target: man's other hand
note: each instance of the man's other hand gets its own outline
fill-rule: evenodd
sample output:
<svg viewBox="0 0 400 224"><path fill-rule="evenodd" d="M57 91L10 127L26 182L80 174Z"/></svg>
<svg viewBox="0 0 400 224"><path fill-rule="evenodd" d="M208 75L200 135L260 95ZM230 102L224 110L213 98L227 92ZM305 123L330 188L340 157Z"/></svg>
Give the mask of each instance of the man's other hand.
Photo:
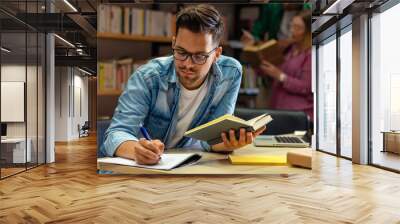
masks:
<svg viewBox="0 0 400 224"><path fill-rule="evenodd" d="M252 143L255 137L259 135L266 130L266 126L263 126L263 127L254 132L248 132L243 128L242 128L238 131L240 132L239 139L236 138L235 131L230 129L229 133L221 133L221 137L223 141L222 143L216 144L211 146L212 151L217 152L232 152L235 150Z"/></svg>

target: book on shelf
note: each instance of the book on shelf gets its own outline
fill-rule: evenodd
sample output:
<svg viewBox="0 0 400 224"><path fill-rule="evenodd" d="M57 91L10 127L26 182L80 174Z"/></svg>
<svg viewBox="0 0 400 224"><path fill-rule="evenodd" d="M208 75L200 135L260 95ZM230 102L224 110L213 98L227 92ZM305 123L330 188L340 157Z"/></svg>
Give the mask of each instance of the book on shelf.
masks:
<svg viewBox="0 0 400 224"><path fill-rule="evenodd" d="M239 129L244 128L248 131L254 132L270 122L272 120L271 116L267 114L263 114L247 121L230 114L226 114L211 121L192 129L185 132L184 136L204 141L211 145L217 144L222 142L221 135L222 132L228 133L231 129L235 130L236 137L239 137Z"/></svg>
<svg viewBox="0 0 400 224"><path fill-rule="evenodd" d="M113 33L116 33L121 34L122 32L121 26L123 21L122 16L122 8L117 6L113 6L115 5L111 6L110 19L111 25L110 23L111 29L109 30Z"/></svg>
<svg viewBox="0 0 400 224"><path fill-rule="evenodd" d="M261 63L262 60L266 60L275 65L279 65L283 62L284 58L284 48L280 46L276 40L272 39L272 40L267 41L259 45L254 45L246 46L244 47L240 57L242 61L243 61L248 63L254 67L259 67Z"/></svg>
<svg viewBox="0 0 400 224"><path fill-rule="evenodd" d="M103 61L98 63L98 91L99 93L111 91L118 91L122 92L125 88L127 82L129 78L139 67L147 62L147 60L135 61L131 58L126 58L126 59L107 61Z"/></svg>
<svg viewBox="0 0 400 224"><path fill-rule="evenodd" d="M127 34L129 35L131 32L131 27L130 23L132 22L131 16L132 16L130 11L131 9L127 7L122 8L124 9L124 32L122 33Z"/></svg>
<svg viewBox="0 0 400 224"><path fill-rule="evenodd" d="M98 30L102 33L111 33L129 35L152 36L171 37L175 32L175 25L176 17L173 13L169 12L155 10L143 9L132 7L125 7L101 4L99 7L98 18Z"/></svg>
<svg viewBox="0 0 400 224"><path fill-rule="evenodd" d="M131 25L130 33L127 34L136 35L144 35L144 10L142 9L135 8L131 8L131 18L130 27Z"/></svg>

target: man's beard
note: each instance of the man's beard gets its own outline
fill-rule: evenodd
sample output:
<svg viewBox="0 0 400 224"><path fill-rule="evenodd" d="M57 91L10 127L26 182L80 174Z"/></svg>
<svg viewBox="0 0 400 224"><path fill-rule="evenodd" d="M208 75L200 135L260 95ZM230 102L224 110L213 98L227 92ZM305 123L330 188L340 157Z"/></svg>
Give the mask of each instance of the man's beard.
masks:
<svg viewBox="0 0 400 224"><path fill-rule="evenodd" d="M182 66L183 67L178 67L179 76L182 80L186 80L192 82L194 82L199 79L199 77L196 70L194 69L187 68Z"/></svg>

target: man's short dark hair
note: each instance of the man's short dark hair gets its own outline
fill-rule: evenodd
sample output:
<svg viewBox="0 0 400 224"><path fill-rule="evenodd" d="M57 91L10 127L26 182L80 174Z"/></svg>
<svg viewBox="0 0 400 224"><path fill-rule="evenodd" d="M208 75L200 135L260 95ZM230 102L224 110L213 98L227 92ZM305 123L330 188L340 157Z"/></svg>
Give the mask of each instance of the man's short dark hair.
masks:
<svg viewBox="0 0 400 224"><path fill-rule="evenodd" d="M219 44L224 32L224 25L220 14L213 6L205 4L201 4L196 6L190 6L181 10L177 15L176 26L176 35L178 34L179 28L186 28L192 32L197 33L203 32L212 34L213 42Z"/></svg>

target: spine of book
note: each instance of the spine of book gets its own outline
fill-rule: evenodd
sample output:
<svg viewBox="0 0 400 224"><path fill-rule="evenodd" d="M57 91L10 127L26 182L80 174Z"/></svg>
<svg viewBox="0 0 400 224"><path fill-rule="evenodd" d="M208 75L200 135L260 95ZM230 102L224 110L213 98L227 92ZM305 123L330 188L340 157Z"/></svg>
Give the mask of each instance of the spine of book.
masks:
<svg viewBox="0 0 400 224"><path fill-rule="evenodd" d="M99 7L98 15L97 16L98 28L99 32L103 32L107 31L105 29L106 26L105 25L105 18L107 17L105 13L105 7L107 7L103 4L102 3Z"/></svg>
<svg viewBox="0 0 400 224"><path fill-rule="evenodd" d="M134 35L138 35L138 17L137 10L134 8L132 8L131 11L131 30L130 34Z"/></svg>
<svg viewBox="0 0 400 224"><path fill-rule="evenodd" d="M152 35L155 36L166 36L165 32L166 30L165 22L166 20L166 13L161 11L153 11L152 24Z"/></svg>
<svg viewBox="0 0 400 224"><path fill-rule="evenodd" d="M117 6L115 6L114 9L115 13L114 28L114 33L121 34L123 31L123 20L122 11L121 7Z"/></svg>
<svg viewBox="0 0 400 224"><path fill-rule="evenodd" d="M111 6L110 9L110 32L114 33L115 31L114 26L115 28L116 15L115 6Z"/></svg>
<svg viewBox="0 0 400 224"><path fill-rule="evenodd" d="M152 17L153 11L151 10L145 10L145 35L147 36L151 36L152 34L151 26L152 22Z"/></svg>
<svg viewBox="0 0 400 224"><path fill-rule="evenodd" d="M172 36L171 25L172 14L167 12L165 14L164 25L165 29L164 30L164 35L162 35L168 37Z"/></svg>
<svg viewBox="0 0 400 224"><path fill-rule="evenodd" d="M138 30L138 35L145 35L145 11L143 9L139 9L138 13L139 15L138 14L138 19L137 21L139 29Z"/></svg>
<svg viewBox="0 0 400 224"><path fill-rule="evenodd" d="M98 88L99 92L103 91L104 89L104 80L105 82L104 77L105 79L104 74L105 76L104 71L105 73L104 63L101 63L100 61L98 68L99 66L98 71L99 69L98 74L99 74L98 81Z"/></svg>
<svg viewBox="0 0 400 224"><path fill-rule="evenodd" d="M130 20L131 13L130 13L131 11L129 7L124 7L124 34L128 35L130 34L130 30L131 24L130 26L131 18Z"/></svg>
<svg viewBox="0 0 400 224"><path fill-rule="evenodd" d="M112 26L112 13L113 15L111 8L111 6L106 6L105 9L105 13L106 17L105 22L106 20L106 32L112 32L111 28Z"/></svg>

